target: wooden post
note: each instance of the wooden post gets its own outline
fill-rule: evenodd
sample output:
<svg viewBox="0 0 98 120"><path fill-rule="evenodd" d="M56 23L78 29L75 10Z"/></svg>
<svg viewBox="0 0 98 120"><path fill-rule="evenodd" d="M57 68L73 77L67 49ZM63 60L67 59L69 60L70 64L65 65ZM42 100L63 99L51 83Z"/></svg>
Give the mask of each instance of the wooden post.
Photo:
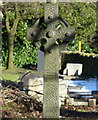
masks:
<svg viewBox="0 0 98 120"><path fill-rule="evenodd" d="M81 47L82 43L83 42L79 41L78 49L80 53L81 51Z"/></svg>

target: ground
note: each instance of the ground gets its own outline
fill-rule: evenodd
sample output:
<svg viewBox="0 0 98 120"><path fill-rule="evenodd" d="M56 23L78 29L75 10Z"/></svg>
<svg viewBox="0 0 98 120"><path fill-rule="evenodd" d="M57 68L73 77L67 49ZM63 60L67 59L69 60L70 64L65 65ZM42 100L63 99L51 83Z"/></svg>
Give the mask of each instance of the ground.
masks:
<svg viewBox="0 0 98 120"><path fill-rule="evenodd" d="M9 80L16 82L17 82L19 78L22 74L27 72L28 71L32 71L34 74L36 71L35 69L35 71L30 69L16 68L15 68L12 70L8 70L4 67L1 67L0 65L0 79ZM1 73L1 71L2 71L2 72Z"/></svg>
<svg viewBox="0 0 98 120"><path fill-rule="evenodd" d="M64 116L71 118L71 117L74 118L81 120L81 119L86 120L84 119L90 120L88 119L98 120L98 106L94 107L90 106L92 107L86 106L65 106L67 105L63 106L62 105L61 109L60 113L61 111L61 115L64 119L66 117Z"/></svg>
<svg viewBox="0 0 98 120"><path fill-rule="evenodd" d="M42 102L41 104L38 100L37 102L33 96L31 96L25 95L25 94L14 87L8 86L10 87L3 87L0 90L1 95L2 95L0 99L0 103L2 106L2 108L0 110L2 110L2 117L5 118L13 118L15 120L17 118L42 118ZM98 106L94 107L82 106L70 106L62 105L60 109L60 118L62 118L66 120L98 120ZM8 81L9 80L16 82L20 76L22 74L30 70L22 69L14 69L13 71L7 70L3 67L2 70L1 78L4 80ZM30 71L35 72L37 71L32 71L32 70Z"/></svg>

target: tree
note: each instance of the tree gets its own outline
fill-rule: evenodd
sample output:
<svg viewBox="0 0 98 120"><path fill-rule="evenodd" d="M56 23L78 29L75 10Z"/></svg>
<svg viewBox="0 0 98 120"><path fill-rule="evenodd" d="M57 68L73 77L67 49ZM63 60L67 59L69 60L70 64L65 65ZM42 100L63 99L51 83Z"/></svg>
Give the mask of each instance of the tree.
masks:
<svg viewBox="0 0 98 120"><path fill-rule="evenodd" d="M97 17L98 13L98 0L96 3L96 35L93 37L94 41L94 46L96 49L96 46L98 50L98 15Z"/></svg>
<svg viewBox="0 0 98 120"><path fill-rule="evenodd" d="M69 23L70 26L75 27L76 31L76 34L75 41L69 43L68 47L66 47L66 51L67 50L77 51L78 47L78 41L81 40L82 42L82 51L85 52L93 52L98 53L98 49L92 47L92 36L94 36L96 27L95 21L96 23L96 10L95 12L96 7L94 3L82 3L78 2L72 3L67 3L63 2L65 3L59 3L59 16L60 16ZM26 35L27 37L27 29L28 27L32 27L36 21L37 20L44 15L44 3L19 3L18 6L19 10L18 15L21 19L18 20L17 28L16 33L15 33L13 38L14 46L13 45L14 49L13 56L14 60L12 59L14 62L15 67L23 67L24 65L28 65L29 63L33 65L37 64L37 49L33 46L32 41L28 41ZM8 55L8 47L9 47L6 41L7 41L8 37L7 38L8 31L5 27L5 22L6 14L5 17L3 20L3 38L2 42L3 46L2 50L3 56L3 64L5 67L7 62L8 64L8 59L7 61ZM9 18L9 23L10 29L11 31L12 27L14 24L16 12L15 11L15 3L5 3L3 9L5 10L4 13L6 12ZM91 41L91 42L87 42L90 41Z"/></svg>
<svg viewBox="0 0 98 120"><path fill-rule="evenodd" d="M9 69L13 69L14 67L13 60L13 56L14 42L14 38L16 33L17 25L18 27L19 17L19 10L18 3L14 3L14 5L10 4L4 5L3 10L3 11L5 18L5 23L7 31L8 37L8 61L7 68ZM9 16L10 12L8 12L8 7L9 9L8 5L9 6L13 7L11 6L15 7L13 8L15 12L15 15L13 23L11 22L10 24L10 20Z"/></svg>
<svg viewBox="0 0 98 120"><path fill-rule="evenodd" d="M87 2L82 2L84 3L78 2L74 2L76 3L61 3L60 9L59 12L60 16L64 19L72 26L76 29L76 33L75 40L69 43L70 44L66 47L66 51L67 50L77 51L78 49L78 41L81 40L82 42L82 51L85 52L95 52L95 49L92 48L93 37L96 33L95 34L96 26L96 7L95 3ZM96 51L97 53L98 51L98 50ZM89 41L91 42L88 42Z"/></svg>
<svg viewBox="0 0 98 120"><path fill-rule="evenodd" d="M32 45L32 41L28 41L26 35L27 37L27 28L33 26L33 25L36 21L36 20L42 16L43 16L43 5L39 3L33 3L29 2L27 3L19 3L18 6L19 11L18 14L20 15L18 15L20 19L18 21L17 30L16 28L16 33L14 35L13 40L14 42L13 51L14 49L13 54L13 62L14 62L13 66L18 67L23 67L25 65L29 64L36 65L37 61L37 49ZM7 42L8 40L8 31L5 26L6 20L5 22L6 18L6 14L5 17L3 19L3 25L2 25L3 27L2 32L3 30L2 39L3 37L2 42L2 65L6 67L6 63L9 63L8 58L8 48L9 46ZM3 12L5 15L5 10L9 18L9 25L11 28L14 22L16 13L15 12L15 5L12 3L5 3L3 8Z"/></svg>

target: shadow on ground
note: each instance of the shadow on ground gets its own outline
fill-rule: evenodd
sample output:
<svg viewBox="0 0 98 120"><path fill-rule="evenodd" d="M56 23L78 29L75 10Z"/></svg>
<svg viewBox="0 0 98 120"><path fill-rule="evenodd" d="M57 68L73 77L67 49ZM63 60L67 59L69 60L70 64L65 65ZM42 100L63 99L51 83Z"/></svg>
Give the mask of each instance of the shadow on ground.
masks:
<svg viewBox="0 0 98 120"><path fill-rule="evenodd" d="M67 117L73 117L77 118L78 117L84 119L82 118L93 119L96 120L94 119L98 118L98 112L81 112L72 110L64 109L60 109L60 116Z"/></svg>

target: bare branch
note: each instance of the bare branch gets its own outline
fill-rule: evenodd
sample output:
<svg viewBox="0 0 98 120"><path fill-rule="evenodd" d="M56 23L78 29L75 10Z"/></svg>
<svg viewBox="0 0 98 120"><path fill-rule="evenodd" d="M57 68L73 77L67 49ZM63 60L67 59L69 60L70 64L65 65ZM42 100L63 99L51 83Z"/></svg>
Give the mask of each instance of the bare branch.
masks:
<svg viewBox="0 0 98 120"><path fill-rule="evenodd" d="M2 12L5 17L5 23L7 31L10 32L10 28L9 17L7 13L7 6L5 5L4 7L3 5Z"/></svg>
<svg viewBox="0 0 98 120"><path fill-rule="evenodd" d="M8 13L5 13L6 19L6 28L9 33L10 31L10 27L9 22L9 18L7 14Z"/></svg>
<svg viewBox="0 0 98 120"><path fill-rule="evenodd" d="M15 34L16 32L17 27L19 19L15 19L14 22L14 23L11 29L12 33Z"/></svg>
<svg viewBox="0 0 98 120"><path fill-rule="evenodd" d="M19 8L17 3L15 3L15 18L18 19L19 19Z"/></svg>
<svg viewBox="0 0 98 120"><path fill-rule="evenodd" d="M15 34L17 27L19 19L19 10L18 5L19 4L15 3L15 17L13 25L11 29L11 30L13 33L14 34Z"/></svg>

